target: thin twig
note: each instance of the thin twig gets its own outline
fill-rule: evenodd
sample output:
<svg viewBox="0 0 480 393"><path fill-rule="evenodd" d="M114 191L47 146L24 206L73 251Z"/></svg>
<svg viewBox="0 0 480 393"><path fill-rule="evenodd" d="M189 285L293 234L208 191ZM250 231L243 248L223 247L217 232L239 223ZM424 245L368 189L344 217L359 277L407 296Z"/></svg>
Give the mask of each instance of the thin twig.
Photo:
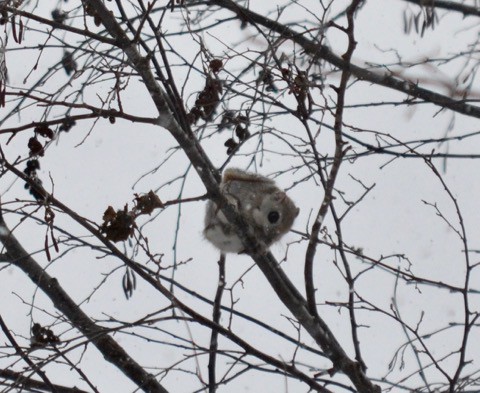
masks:
<svg viewBox="0 0 480 393"><path fill-rule="evenodd" d="M218 284L213 306L212 321L217 324L220 324L221 308L221 301L225 286L225 261L226 257L224 253L221 253L218 263L219 267ZM209 393L215 393L217 388L216 373L216 364L218 345L218 330L212 329L210 341L208 370L209 372Z"/></svg>

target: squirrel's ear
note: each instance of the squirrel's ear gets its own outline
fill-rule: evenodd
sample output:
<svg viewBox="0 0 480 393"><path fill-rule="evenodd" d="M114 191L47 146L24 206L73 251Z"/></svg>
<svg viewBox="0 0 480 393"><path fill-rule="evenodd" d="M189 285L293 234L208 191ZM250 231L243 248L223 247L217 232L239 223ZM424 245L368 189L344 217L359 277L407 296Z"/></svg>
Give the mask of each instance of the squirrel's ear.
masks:
<svg viewBox="0 0 480 393"><path fill-rule="evenodd" d="M280 202L284 200L287 196L285 192L283 191L278 190L277 192L276 190L273 196L273 197L275 201Z"/></svg>
<svg viewBox="0 0 480 393"><path fill-rule="evenodd" d="M297 206L295 213L295 217L297 217L299 213L300 210Z"/></svg>

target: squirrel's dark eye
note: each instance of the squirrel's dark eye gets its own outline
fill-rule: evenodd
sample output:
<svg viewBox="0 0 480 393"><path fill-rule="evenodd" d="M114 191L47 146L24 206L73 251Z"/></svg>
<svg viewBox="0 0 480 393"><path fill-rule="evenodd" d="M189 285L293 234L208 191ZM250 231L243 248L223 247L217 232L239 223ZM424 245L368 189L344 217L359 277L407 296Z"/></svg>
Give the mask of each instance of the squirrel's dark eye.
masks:
<svg viewBox="0 0 480 393"><path fill-rule="evenodd" d="M273 224L277 223L280 217L280 214L276 211L270 211L268 215L268 221L272 224Z"/></svg>

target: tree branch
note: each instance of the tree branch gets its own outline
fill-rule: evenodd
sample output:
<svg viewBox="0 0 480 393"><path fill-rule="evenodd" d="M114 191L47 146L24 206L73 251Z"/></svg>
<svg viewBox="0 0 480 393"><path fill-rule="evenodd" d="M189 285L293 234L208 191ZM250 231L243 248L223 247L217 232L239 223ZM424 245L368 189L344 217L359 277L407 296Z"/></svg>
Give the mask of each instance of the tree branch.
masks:
<svg viewBox="0 0 480 393"><path fill-rule="evenodd" d="M83 390L76 387L67 387L55 384L53 383L54 391L50 386L43 382L25 376L24 373L12 371L12 370L5 369L0 371L0 378L13 381L13 387L17 388L18 387L22 389L39 390L47 392L66 393L89 393Z"/></svg>
<svg viewBox="0 0 480 393"><path fill-rule="evenodd" d="M122 261L130 268L150 285L171 301L173 305L192 317L194 321L210 329L215 330L242 348L247 354L254 356L304 382L310 387L315 390L322 393L332 393L328 390L315 381L315 379L298 370L296 366L276 359L258 350L248 343L227 329L213 322L183 303L159 281L156 275L151 273L148 269L125 256L114 244L109 241L91 224L85 219L58 200L52 195L47 192L43 187L32 180L12 165L4 160L2 163L5 168L27 183L41 195L44 195L46 200L51 204L62 211L93 235L111 251L113 255ZM49 295L52 300L57 298L56 292L59 285L57 280L49 277L45 272L43 280L47 278L53 280L51 284L42 282L41 290L47 291L54 290ZM104 334L106 338L111 339L106 333L109 331L94 324L90 330L104 329L98 333ZM112 353L112 357L118 356L120 362L124 360L120 352ZM275 262L274 266L281 271L284 280L289 281L281 270L277 262L273 259ZM249 238L252 242L255 242L255 238L251 234ZM80 316L84 315L82 311L78 309ZM0 230L0 242L2 242L2 235ZM2 228L2 222L0 217L0 229ZM295 287L289 282L289 284L295 291ZM248 224L243 225L247 225L245 230L249 230ZM71 321L75 325L78 321ZM68 304L69 308L75 305ZM232 211L237 216L235 210ZM329 331L331 336L334 335ZM42 271L41 267L37 267ZM63 313L68 317L67 313ZM29 255L26 256L31 259ZM116 342L112 340L117 346Z"/></svg>
<svg viewBox="0 0 480 393"><path fill-rule="evenodd" d="M322 349L334 364L334 369L343 371L361 393L379 392L380 388L372 383L366 376L357 362L351 360L347 355L327 325L321 318L310 313L306 301L282 270L276 260L270 252L265 253L265 247L258 242L258 238L245 220L226 199L219 191L219 178L212 164L200 145L194 134L188 129L182 129L178 120L174 118L171 104L162 88L157 83L150 69L148 60L140 55L135 44L131 41L123 30L118 24L114 16L101 0L84 0L86 4L94 7L98 16L119 47L123 49L128 58L141 77L159 113L159 125L168 129L185 152L204 184L211 198L218 204L229 221L235 228L243 243L248 254L252 257L268 280L280 299ZM163 293L171 297L170 293Z"/></svg>
<svg viewBox="0 0 480 393"><path fill-rule="evenodd" d="M277 33L284 39L290 40L299 45L314 59L321 59L326 61L342 70L348 69L357 79L393 89L403 93L411 97L418 98L442 108L447 108L453 111L472 117L480 118L480 107L465 103L466 100L456 100L449 97L418 86L417 84L409 81L394 77L387 73L375 72L347 62L343 59L332 52L330 48L315 41L310 40L303 35L284 25L240 6L231 0L211 0L210 4L219 6L233 11L241 21L247 20L263 26Z"/></svg>
<svg viewBox="0 0 480 393"><path fill-rule="evenodd" d="M213 306L212 321L217 324L220 324L221 308L221 302L223 293L225 286L225 263L226 257L224 253L221 253L218 263L219 267L219 272L217 289ZM209 374L209 393L215 393L217 388L216 375L216 362L218 347L218 330L212 329L210 341L208 370Z"/></svg>
<svg viewBox="0 0 480 393"><path fill-rule="evenodd" d="M156 380L153 375L146 372L139 364L135 362L115 340L108 335L106 329L94 323L62 288L57 280L49 275L27 252L16 238L10 231L1 215L0 217L0 241L5 248L7 254L10 258L10 263L19 268L48 296L58 310L64 314L80 332L85 335L102 354L105 359L114 365L135 383L138 387L146 392L157 393L169 393Z"/></svg>

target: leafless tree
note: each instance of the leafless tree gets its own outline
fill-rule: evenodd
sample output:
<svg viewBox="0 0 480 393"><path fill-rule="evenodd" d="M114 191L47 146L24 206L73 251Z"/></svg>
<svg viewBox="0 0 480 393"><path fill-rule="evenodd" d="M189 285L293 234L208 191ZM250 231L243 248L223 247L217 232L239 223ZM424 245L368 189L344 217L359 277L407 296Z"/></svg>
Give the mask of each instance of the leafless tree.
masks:
<svg viewBox="0 0 480 393"><path fill-rule="evenodd" d="M478 78L480 4L476 1L407 0L334 0L267 2L224 0L86 0L42 1L4 0L0 2L0 122L1 204L0 227L1 336L0 375L3 391L96 392L258 391L377 392L475 392L480 389L479 322L478 206L474 193L479 192L476 118L480 117ZM228 166L237 166L275 178L299 205L301 212L290 235L267 253L250 225L218 189L222 170ZM208 198L218 204L246 246L243 255L221 255L202 239L203 211Z"/></svg>

